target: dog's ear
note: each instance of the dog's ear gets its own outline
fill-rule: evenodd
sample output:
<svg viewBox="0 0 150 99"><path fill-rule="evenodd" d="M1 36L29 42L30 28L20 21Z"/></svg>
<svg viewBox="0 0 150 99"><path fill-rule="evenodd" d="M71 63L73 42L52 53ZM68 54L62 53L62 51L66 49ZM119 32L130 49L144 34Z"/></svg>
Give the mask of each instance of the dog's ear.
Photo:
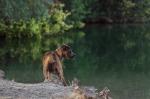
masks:
<svg viewBox="0 0 150 99"><path fill-rule="evenodd" d="M63 44L61 47L64 51L68 50L70 48L67 44Z"/></svg>

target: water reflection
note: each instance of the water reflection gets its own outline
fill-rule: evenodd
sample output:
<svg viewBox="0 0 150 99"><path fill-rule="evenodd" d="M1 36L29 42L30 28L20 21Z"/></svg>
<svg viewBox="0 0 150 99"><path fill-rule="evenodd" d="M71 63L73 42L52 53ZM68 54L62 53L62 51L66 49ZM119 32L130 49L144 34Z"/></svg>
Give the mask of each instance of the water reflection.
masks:
<svg viewBox="0 0 150 99"><path fill-rule="evenodd" d="M43 53L47 51L48 50L54 50L59 46L63 44L73 43L75 37L79 39L83 37L85 33L81 32L77 32L75 33L71 33L71 35L69 35L70 33L63 34L66 36L58 35L60 36L56 36L44 37L41 39L20 39L22 40L14 39L3 39L0 44L1 48L0 49L0 68L6 72L6 78L10 79L14 79L15 81L24 82L30 82L30 83L43 81L42 68L41 60Z"/></svg>
<svg viewBox="0 0 150 99"><path fill-rule="evenodd" d="M149 99L150 95L149 93L150 91L149 82L150 84L149 76L150 78L150 66L149 68L150 60L150 29L149 25L117 25L109 26L96 25L90 26L85 27L84 31L86 35L83 33L75 33L56 36L50 37L45 37L41 39L33 39L29 40L25 39L20 41L16 39L10 40L3 40L0 44L1 48L0 49L0 68L4 70L6 74L7 79L14 79L20 82L28 82L33 83L43 81L41 61L41 57L44 52L48 50L54 50L58 46L65 43L70 43L77 54L76 58L73 60L64 60L65 70L65 76L67 80L72 80L74 76L81 80L81 84L89 85L93 85L101 89L105 86L107 86L111 89L114 99Z"/></svg>
<svg viewBox="0 0 150 99"><path fill-rule="evenodd" d="M116 99L147 99L150 97L148 93L149 93L149 88L150 88L148 83L150 82L149 77L150 66L149 68L150 60L150 48L149 44L150 38L150 30L149 25L122 25L106 26L96 25L98 26L93 25L95 26L86 27L85 29L86 35L83 39L79 41L74 43L74 47L78 54L76 58L76 61L70 63L66 63L67 67L66 70L71 76L67 77L71 80L71 77L76 77L80 79L82 84L90 85L94 85L102 89L102 87L107 86L112 90L113 97ZM138 95L135 94L137 93Z"/></svg>

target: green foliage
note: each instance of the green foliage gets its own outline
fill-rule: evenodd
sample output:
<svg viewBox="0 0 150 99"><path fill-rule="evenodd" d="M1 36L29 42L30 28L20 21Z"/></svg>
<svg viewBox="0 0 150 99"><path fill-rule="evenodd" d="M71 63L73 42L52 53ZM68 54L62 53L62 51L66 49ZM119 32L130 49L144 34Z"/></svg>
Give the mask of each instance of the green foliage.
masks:
<svg viewBox="0 0 150 99"><path fill-rule="evenodd" d="M126 15L124 16L131 15L132 14L131 10L133 9L131 8L134 8L136 4L134 3L130 0L123 0L122 4L123 2L122 11L123 16Z"/></svg>
<svg viewBox="0 0 150 99"><path fill-rule="evenodd" d="M40 38L44 35L48 35L59 34L63 33L70 29L74 27L73 24L67 22L68 19L67 19L70 14L71 13L63 10L64 5L60 4L52 4L50 5L49 6L49 15L41 18L39 19L33 18L26 20L21 20L21 19L17 21L13 20L9 20L8 22L4 21L0 21L0 35L10 37L10 38L15 37L19 38L24 37L36 37Z"/></svg>
<svg viewBox="0 0 150 99"><path fill-rule="evenodd" d="M116 0L65 0L65 3L68 10L69 8L71 12L72 11L73 18L77 20L88 20L86 21L94 20L98 20L104 17L110 18L111 19L115 22L144 22L149 20L150 12L150 0Z"/></svg>
<svg viewBox="0 0 150 99"><path fill-rule="evenodd" d="M84 23L82 21L87 17L85 16L89 13L89 9L88 11L87 8L85 4L83 2L86 0L71 0L67 1L69 0L64 0L65 4L65 8L69 10L71 13L70 17L69 18L69 19L74 21L71 23L74 24L75 29L76 28L84 27Z"/></svg>
<svg viewBox="0 0 150 99"><path fill-rule="evenodd" d="M32 17L37 18L44 16L47 16L48 15L48 11L47 6L46 6L44 1L46 0L1 0L0 3L0 17L2 18L9 17L7 18L15 20L22 19L28 19ZM48 0L51 1L53 0Z"/></svg>
<svg viewBox="0 0 150 99"><path fill-rule="evenodd" d="M86 13L86 9L84 4L83 3L84 0L72 0L71 5L72 3L71 10L73 14L72 17L76 20L81 20L85 18Z"/></svg>

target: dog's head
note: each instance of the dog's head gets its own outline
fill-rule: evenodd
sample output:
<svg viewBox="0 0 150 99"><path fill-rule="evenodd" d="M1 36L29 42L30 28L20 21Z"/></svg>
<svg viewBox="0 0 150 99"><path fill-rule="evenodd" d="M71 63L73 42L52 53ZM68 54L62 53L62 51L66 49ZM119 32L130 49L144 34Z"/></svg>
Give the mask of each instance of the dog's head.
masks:
<svg viewBox="0 0 150 99"><path fill-rule="evenodd" d="M72 50L70 46L66 45L62 45L61 47L62 51L62 54L64 58L70 59L74 57L75 55L75 54Z"/></svg>
<svg viewBox="0 0 150 99"><path fill-rule="evenodd" d="M60 56L64 58L70 59L74 57L75 55L75 53L74 53L69 45L62 45L61 47L56 50L59 55Z"/></svg>

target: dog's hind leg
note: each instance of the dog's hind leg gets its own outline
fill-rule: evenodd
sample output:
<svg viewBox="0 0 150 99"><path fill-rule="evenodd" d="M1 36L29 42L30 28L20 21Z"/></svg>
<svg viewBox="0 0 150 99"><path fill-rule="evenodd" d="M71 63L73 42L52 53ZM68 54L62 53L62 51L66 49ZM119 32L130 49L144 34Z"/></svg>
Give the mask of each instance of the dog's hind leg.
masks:
<svg viewBox="0 0 150 99"><path fill-rule="evenodd" d="M53 80L51 78L51 74L48 70L47 74L48 76L48 81L49 81Z"/></svg>
<svg viewBox="0 0 150 99"><path fill-rule="evenodd" d="M44 80L44 82L47 82L48 80L48 70L47 72L46 68L43 68Z"/></svg>

